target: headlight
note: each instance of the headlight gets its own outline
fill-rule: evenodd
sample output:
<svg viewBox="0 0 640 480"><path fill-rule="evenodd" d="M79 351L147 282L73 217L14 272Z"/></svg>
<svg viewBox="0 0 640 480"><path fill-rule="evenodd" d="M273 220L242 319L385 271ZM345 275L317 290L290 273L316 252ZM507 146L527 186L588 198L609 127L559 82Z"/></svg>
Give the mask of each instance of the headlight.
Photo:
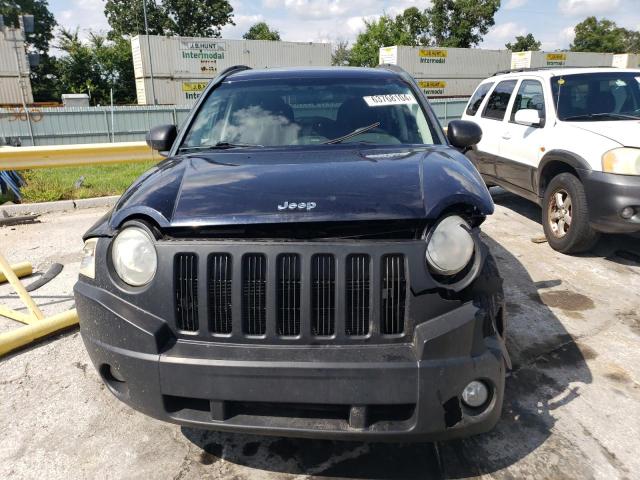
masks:
<svg viewBox="0 0 640 480"><path fill-rule="evenodd" d="M431 270L438 274L450 276L458 273L464 269L469 263L473 257L475 246L474 241L470 234L470 228L466 221L460 217L453 215L446 218L440 222L430 236L426 254L426 259Z"/></svg>
<svg viewBox="0 0 640 480"><path fill-rule="evenodd" d="M97 243L97 238L93 238L87 240L84 245L83 250L83 256L81 262L79 274L83 275L92 279L95 279L95 254Z"/></svg>
<svg viewBox="0 0 640 480"><path fill-rule="evenodd" d="M156 272L157 266L157 254L155 248L153 239L147 231L139 227L128 227L121 231L117 236L113 242L112 249L112 261L117 274L124 282L132 286L143 286L149 283L153 278Z"/></svg>
<svg viewBox="0 0 640 480"><path fill-rule="evenodd" d="M609 173L628 175L640 175L640 149L634 148L619 148L608 151L602 156L602 163L603 171Z"/></svg>

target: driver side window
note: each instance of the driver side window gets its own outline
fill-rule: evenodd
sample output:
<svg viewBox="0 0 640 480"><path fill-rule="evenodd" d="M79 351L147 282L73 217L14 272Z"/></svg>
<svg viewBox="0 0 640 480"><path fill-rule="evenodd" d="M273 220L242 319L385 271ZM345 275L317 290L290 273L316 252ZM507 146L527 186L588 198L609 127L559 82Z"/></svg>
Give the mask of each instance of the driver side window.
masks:
<svg viewBox="0 0 640 480"><path fill-rule="evenodd" d="M540 118L545 119L545 106L544 95L542 85L538 80L523 80L517 93L511 114L510 122L515 122L515 115L519 110L530 109L536 110L540 113Z"/></svg>

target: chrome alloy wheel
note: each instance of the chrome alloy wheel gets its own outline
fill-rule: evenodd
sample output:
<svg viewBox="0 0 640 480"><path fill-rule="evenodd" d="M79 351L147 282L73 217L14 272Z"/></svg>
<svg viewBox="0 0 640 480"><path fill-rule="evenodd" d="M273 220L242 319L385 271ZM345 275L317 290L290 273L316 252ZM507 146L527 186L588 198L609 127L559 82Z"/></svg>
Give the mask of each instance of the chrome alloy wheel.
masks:
<svg viewBox="0 0 640 480"><path fill-rule="evenodd" d="M558 238L563 238L569 231L572 221L572 201L568 192L564 189L558 189L552 196L549 203L548 212L548 219L549 225L554 236Z"/></svg>

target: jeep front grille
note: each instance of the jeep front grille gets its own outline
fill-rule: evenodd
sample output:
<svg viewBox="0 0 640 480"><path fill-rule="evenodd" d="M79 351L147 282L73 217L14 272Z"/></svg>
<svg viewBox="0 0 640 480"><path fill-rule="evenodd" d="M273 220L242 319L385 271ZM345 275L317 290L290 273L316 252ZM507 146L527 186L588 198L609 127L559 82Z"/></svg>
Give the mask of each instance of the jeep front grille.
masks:
<svg viewBox="0 0 640 480"><path fill-rule="evenodd" d="M311 271L312 329L313 336L332 336L335 332L335 258L329 254L319 254L312 257Z"/></svg>
<svg viewBox="0 0 640 480"><path fill-rule="evenodd" d="M266 259L264 255L260 254L250 254L244 256L242 262L242 299L243 329L244 333L251 335L265 335L266 331Z"/></svg>
<svg viewBox="0 0 640 480"><path fill-rule="evenodd" d="M197 255L190 253L182 253L174 256L174 277L175 309L178 329L185 331L192 332L198 331L199 327L198 308L198 259Z"/></svg>
<svg viewBox="0 0 640 480"><path fill-rule="evenodd" d="M211 332L217 334L230 334L232 330L232 264L230 255L226 254L213 254L209 256L208 267L208 286L207 284L209 306L208 310Z"/></svg>
<svg viewBox="0 0 640 480"><path fill-rule="evenodd" d="M243 340L258 342L267 339L304 342L314 338L327 341L339 341L343 339L363 340L379 336L401 336L407 333L407 298L409 290L409 278L405 255L392 253L371 255L367 253L329 253L325 247L318 253L301 250L297 252L279 252L273 248L265 248L264 253L246 253L231 249L227 252L200 253L179 253L174 256L174 277L176 328L183 332L197 332L204 337L213 334L234 341ZM198 262L207 284L198 285ZM206 312L207 322L199 323L199 312Z"/></svg>
<svg viewBox="0 0 640 480"><path fill-rule="evenodd" d="M370 284L370 259L368 255L351 255L347 258L346 273L347 271L346 286L346 331L347 335L358 336L363 336L368 335L370 326L369 318L370 308L370 300L369 296Z"/></svg>
<svg viewBox="0 0 640 480"><path fill-rule="evenodd" d="M300 264L299 255L295 254L284 254L278 256L277 265L277 299L278 303L277 312L277 334L283 336L298 336L300 332Z"/></svg>
<svg viewBox="0 0 640 480"><path fill-rule="evenodd" d="M382 294L381 296L382 334L401 334L404 330L406 286L404 256L400 255L384 255L382 262Z"/></svg>

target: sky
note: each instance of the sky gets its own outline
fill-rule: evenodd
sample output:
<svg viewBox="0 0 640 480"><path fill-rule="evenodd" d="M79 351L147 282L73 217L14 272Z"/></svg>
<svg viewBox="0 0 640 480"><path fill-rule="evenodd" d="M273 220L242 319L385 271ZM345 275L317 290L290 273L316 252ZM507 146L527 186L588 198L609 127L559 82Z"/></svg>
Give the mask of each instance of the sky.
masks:
<svg viewBox="0 0 640 480"><path fill-rule="evenodd" d="M412 6L423 9L430 5L430 0L231 0L236 25L223 27L223 38L238 39L256 22L264 21L279 31L283 40L300 41L334 42L338 40L353 41L361 30L365 19L374 19L384 13L395 15ZM502 5L495 18L495 25L484 38L480 48L502 48L517 35L531 33L542 42L543 50L567 49L573 38L573 27L587 16L605 17L626 28L640 30L640 0L502 0ZM103 13L105 0L49 0L49 4L59 24L69 29L79 27L84 37L89 30L106 32L109 28Z"/></svg>

